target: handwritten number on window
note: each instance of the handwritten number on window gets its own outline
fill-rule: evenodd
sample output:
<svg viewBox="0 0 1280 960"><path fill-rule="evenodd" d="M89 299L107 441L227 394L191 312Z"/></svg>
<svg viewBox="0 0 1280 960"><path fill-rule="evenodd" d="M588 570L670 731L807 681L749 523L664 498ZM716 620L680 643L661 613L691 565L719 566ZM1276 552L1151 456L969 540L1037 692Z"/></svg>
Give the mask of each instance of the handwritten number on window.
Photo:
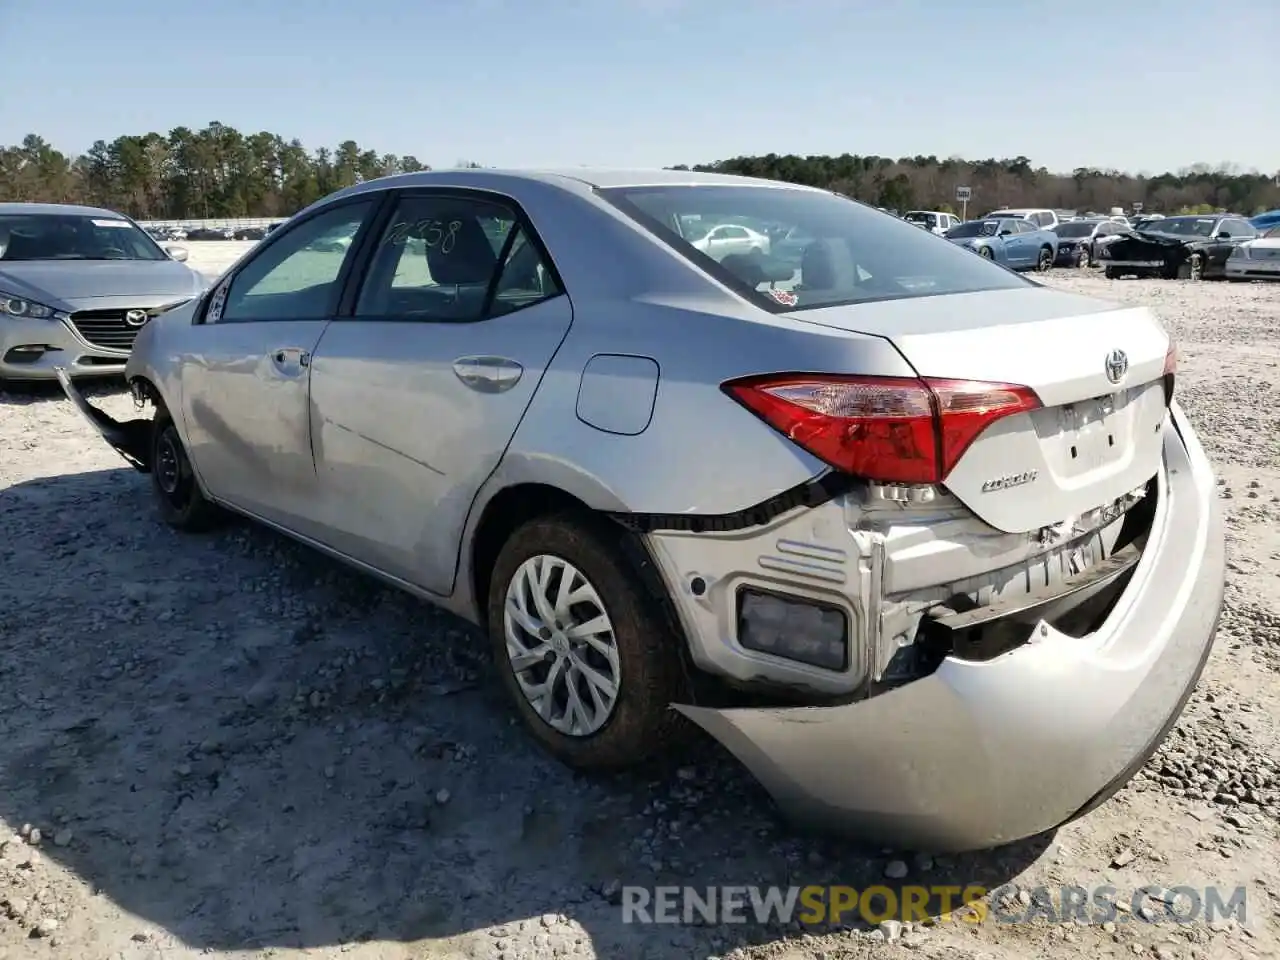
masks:
<svg viewBox="0 0 1280 960"><path fill-rule="evenodd" d="M441 254L450 254L456 245L459 232L463 224L461 220L442 221L438 219L424 219L414 222L399 222L393 225L387 236L386 245L402 245L410 239L422 240L427 249L438 249Z"/></svg>

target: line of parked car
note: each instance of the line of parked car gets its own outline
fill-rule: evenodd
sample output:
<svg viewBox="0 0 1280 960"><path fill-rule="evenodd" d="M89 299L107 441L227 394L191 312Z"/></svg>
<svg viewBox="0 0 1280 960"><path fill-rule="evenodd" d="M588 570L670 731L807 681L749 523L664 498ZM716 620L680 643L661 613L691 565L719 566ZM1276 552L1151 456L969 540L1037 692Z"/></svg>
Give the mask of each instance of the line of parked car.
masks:
<svg viewBox="0 0 1280 960"><path fill-rule="evenodd" d="M190 241L257 241L262 239L281 223L273 223L258 227L202 227L187 229L180 226L162 227L147 226L143 228L153 239L160 243Z"/></svg>
<svg viewBox="0 0 1280 960"><path fill-rule="evenodd" d="M1280 210L1250 218L1230 213L1175 216L1152 214L1130 218L1122 214L1074 216L1047 209L1006 209L993 211L978 219L962 223L954 214L936 211L908 211L903 219L1010 268L1046 270L1056 266L1082 268L1101 266L1109 280L1129 276L1195 280L1219 278L1235 281L1280 279Z"/></svg>

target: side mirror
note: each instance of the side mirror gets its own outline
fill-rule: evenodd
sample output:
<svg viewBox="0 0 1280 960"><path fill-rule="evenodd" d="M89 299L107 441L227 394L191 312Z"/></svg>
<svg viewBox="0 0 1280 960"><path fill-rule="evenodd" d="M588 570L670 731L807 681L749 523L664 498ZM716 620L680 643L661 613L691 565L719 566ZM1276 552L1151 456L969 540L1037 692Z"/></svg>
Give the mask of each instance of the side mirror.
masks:
<svg viewBox="0 0 1280 960"><path fill-rule="evenodd" d="M1230 239L1232 235L1228 232L1224 231L1218 234L1218 239Z"/></svg>
<svg viewBox="0 0 1280 960"><path fill-rule="evenodd" d="M1003 228L998 231L997 237L998 236L1002 237L1005 236L1011 235L1015 232L1009 228Z"/></svg>
<svg viewBox="0 0 1280 960"><path fill-rule="evenodd" d="M170 258L177 262L186 262L189 256L189 252L185 247L174 245L166 245L164 249Z"/></svg>

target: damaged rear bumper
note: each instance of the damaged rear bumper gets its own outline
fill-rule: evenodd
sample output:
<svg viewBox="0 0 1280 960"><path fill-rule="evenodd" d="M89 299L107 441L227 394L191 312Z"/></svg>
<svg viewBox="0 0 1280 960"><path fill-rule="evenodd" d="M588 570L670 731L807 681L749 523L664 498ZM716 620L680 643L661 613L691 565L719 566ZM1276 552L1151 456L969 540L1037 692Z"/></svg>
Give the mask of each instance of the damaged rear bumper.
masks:
<svg viewBox="0 0 1280 960"><path fill-rule="evenodd" d="M1031 642L984 663L947 658L933 674L863 701L840 706L725 709L677 707L734 753L771 794L784 813L807 824L878 843L936 852L981 849L1045 832L1093 808L1131 778L1172 728L1197 680L1210 651L1224 592L1224 538L1210 464L1176 404L1164 433L1165 470L1161 473L1158 505L1147 545L1118 601L1097 632L1082 638L1069 637L1041 621Z"/></svg>
<svg viewBox="0 0 1280 960"><path fill-rule="evenodd" d="M142 472L149 472L152 423L150 418L139 418L121 422L114 419L104 412L90 404L77 387L65 367L54 367L54 373L64 393L77 410L104 439L112 447L136 469Z"/></svg>

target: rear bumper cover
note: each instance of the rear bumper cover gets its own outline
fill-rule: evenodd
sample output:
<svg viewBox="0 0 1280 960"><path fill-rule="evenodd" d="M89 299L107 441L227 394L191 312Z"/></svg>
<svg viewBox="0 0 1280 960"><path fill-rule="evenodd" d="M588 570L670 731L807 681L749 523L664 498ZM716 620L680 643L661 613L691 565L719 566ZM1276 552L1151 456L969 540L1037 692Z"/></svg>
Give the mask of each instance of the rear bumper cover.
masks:
<svg viewBox="0 0 1280 960"><path fill-rule="evenodd" d="M1075 639L1041 623L1037 640L987 663L946 660L934 674L868 700L836 707L719 710L692 706L676 706L729 749L768 790L785 814L810 825L883 844L940 852L987 848L1042 833L1067 821L1128 779L1156 748L1180 712L1207 659L1222 603L1225 568L1223 532L1211 466L1177 404L1165 428L1161 497L1148 544L1121 599L1098 632Z"/></svg>

